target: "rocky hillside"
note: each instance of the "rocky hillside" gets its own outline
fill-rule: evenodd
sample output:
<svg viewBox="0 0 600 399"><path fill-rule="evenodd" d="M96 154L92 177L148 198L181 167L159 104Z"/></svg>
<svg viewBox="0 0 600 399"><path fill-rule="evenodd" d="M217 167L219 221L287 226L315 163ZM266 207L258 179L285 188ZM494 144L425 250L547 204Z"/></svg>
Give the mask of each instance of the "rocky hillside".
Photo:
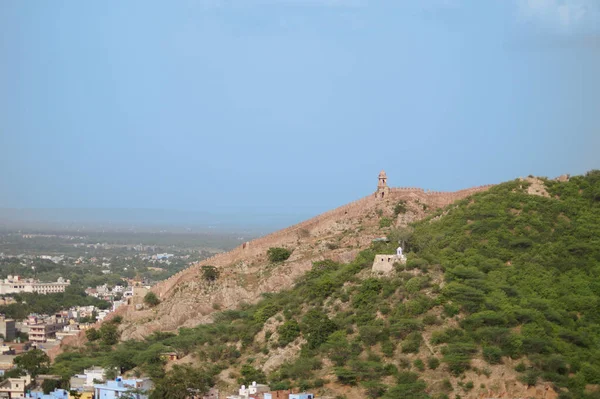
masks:
<svg viewBox="0 0 600 399"><path fill-rule="evenodd" d="M150 309L146 307L140 310L133 306L119 310L124 319L121 329L123 339L140 339L155 331L174 331L180 327L192 327L210 321L215 310L235 309L242 303L255 303L264 293L275 292L292 287L295 280L311 269L313 262L327 258L342 262L350 262L361 249L366 249L374 238L384 237L393 226L404 226L420 219L442 207L476 192L486 190L489 185L450 193L426 191L414 188L386 188L386 197L371 195L288 228L247 243L227 253L219 254L188 269L155 286L153 290L161 300L160 306ZM272 247L283 247L293 251L291 257L284 262L272 263L267 258L267 250ZM209 284L202 277L202 267L208 265L218 268L219 278ZM400 202L404 205L401 210L395 209Z"/></svg>
<svg viewBox="0 0 600 399"><path fill-rule="evenodd" d="M274 244L294 251L287 261L270 264L264 255L270 243L255 254L256 270L251 260L240 272L239 286L270 280L275 273L286 285L224 310L224 301L210 306L205 315L188 315L184 322L213 319L206 323L178 329L175 333L155 331L141 340L129 340L115 345L111 331L117 329L118 320L107 325L83 348L70 350L57 358L52 371L65 376L96 363L121 369L123 373L148 374L158 383L152 398L184 397L189 387L203 390L212 385L231 393L237 384L255 381L269 384L272 389L308 390L333 398L484 398L489 397L600 398L600 170L557 182L533 177L500 184L433 211L425 203L426 193L417 190L411 198L361 199L359 207L335 210L352 221L352 229L336 227L341 222L325 214L315 220L324 230L312 230L306 223L275 236ZM139 312L168 321L167 309L176 309L176 302L196 303L186 297L216 299L235 279L230 263L222 261L220 277L206 276L200 267L190 269L189 277L161 287L162 304ZM394 253L396 239L403 238L409 259L384 275L370 270L376 253ZM288 265L310 261L293 283L285 274L296 273ZM252 243L227 255L234 259L253 247ZM134 330L134 324L124 318L120 327L125 332ZM181 358L169 362L161 354L175 351ZM422 218L403 229L392 224ZM387 234L392 242L370 240ZM328 233L317 238L315 231Z"/></svg>

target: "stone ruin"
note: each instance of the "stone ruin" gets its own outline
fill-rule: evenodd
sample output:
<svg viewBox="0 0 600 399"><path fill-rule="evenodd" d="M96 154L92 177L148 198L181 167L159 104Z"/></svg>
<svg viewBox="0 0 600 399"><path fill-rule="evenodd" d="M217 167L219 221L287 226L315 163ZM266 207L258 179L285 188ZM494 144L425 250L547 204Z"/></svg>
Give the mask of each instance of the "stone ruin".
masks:
<svg viewBox="0 0 600 399"><path fill-rule="evenodd" d="M406 256L403 254L402 247L398 247L395 255L383 254L376 254L372 267L372 271L378 273L387 274L391 273L394 269L394 264L397 263L406 264Z"/></svg>

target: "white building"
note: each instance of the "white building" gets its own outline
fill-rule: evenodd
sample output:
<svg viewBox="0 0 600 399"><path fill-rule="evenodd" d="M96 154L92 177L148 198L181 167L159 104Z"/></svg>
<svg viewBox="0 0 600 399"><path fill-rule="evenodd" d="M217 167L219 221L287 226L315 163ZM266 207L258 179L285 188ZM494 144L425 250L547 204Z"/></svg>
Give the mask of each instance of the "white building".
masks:
<svg viewBox="0 0 600 399"><path fill-rule="evenodd" d="M66 280L61 277L55 282L45 283L38 280L31 279L23 279L19 276L8 275L6 279L0 280L0 295L24 293L36 293L40 294L59 293L64 292L66 288L70 285L70 280Z"/></svg>
<svg viewBox="0 0 600 399"><path fill-rule="evenodd" d="M93 388L95 384L102 383L106 381L106 372L104 368L97 367L93 367L88 369L85 369L83 374L78 374L71 378L70 382L73 389L80 389Z"/></svg>

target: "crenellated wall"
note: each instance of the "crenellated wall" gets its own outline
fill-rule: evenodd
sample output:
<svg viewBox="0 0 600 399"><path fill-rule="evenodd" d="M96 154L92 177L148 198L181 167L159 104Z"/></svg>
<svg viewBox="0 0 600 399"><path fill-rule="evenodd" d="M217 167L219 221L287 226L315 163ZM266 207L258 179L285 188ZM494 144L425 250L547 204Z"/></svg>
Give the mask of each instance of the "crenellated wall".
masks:
<svg viewBox="0 0 600 399"><path fill-rule="evenodd" d="M304 229L308 231L319 226L324 220L341 220L345 218L354 218L359 216L382 201L395 201L403 199L418 199L432 207L443 207L472 194L490 189L493 185L485 185L453 192L447 192L431 191L413 187L404 187L390 188L389 196L383 199L370 195L331 210L307 220L243 244L227 252L214 255L190 267L179 272L167 279L155 285L152 289L160 298L164 297L175 287L180 283L199 273L202 266L209 265L220 267L263 254L271 247L293 245Z"/></svg>

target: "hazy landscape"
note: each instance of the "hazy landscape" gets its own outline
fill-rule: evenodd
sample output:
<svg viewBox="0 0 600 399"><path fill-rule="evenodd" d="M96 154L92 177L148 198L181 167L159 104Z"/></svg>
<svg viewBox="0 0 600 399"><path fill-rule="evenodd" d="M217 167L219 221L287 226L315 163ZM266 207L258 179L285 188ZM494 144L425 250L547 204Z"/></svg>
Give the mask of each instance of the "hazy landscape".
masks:
<svg viewBox="0 0 600 399"><path fill-rule="evenodd" d="M596 0L517 0L495 1L439 0L225 0L58 2L0 1L0 399L600 399L600 46L600 3Z"/></svg>

